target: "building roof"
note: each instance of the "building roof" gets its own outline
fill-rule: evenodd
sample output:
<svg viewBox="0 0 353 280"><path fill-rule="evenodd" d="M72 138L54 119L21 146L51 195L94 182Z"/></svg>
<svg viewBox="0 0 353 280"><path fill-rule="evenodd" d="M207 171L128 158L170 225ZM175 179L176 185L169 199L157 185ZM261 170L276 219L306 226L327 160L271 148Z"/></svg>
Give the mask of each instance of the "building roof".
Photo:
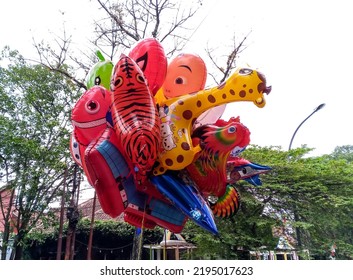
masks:
<svg viewBox="0 0 353 280"><path fill-rule="evenodd" d="M95 212L95 220L109 220L124 221L123 217L123 213L117 217L113 218L104 212L102 209L98 199L96 199ZM83 202L78 205L78 209L81 215L81 218L86 218L91 219L92 215L93 202L94 198L91 198Z"/></svg>

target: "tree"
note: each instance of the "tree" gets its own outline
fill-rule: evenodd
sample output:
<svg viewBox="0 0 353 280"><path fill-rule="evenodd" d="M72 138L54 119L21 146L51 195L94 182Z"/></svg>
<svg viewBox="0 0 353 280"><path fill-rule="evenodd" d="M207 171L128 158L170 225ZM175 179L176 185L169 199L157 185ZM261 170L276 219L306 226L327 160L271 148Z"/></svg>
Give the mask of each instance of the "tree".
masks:
<svg viewBox="0 0 353 280"><path fill-rule="evenodd" d="M108 50L104 53L112 60L119 49L128 49L136 42L142 39L152 37L158 39L164 46L168 46L167 56L173 55L176 52L181 50L189 38L186 29L186 25L196 13L203 1L189 1L153 0L126 0L122 1L96 0L109 17L105 20L97 21L95 27L96 39L92 42L99 47Z"/></svg>
<svg viewBox="0 0 353 280"><path fill-rule="evenodd" d="M118 51L122 52L126 49L130 49L133 44L142 39L150 37L157 39L164 45L167 57L170 57L182 51L185 46L196 29L196 25L193 26L192 20L201 6L203 1L198 1L148 0L142 0L108 1L96 0L109 17L105 19L95 22L95 30L96 38L91 42L97 47L102 50L109 59L113 60ZM230 75L232 70L236 67L236 62L241 52L246 49L245 43L247 36L243 37L238 43L235 34L233 38L229 38L231 45L221 52L225 54L221 59L216 59L214 55L215 50L212 43L206 47L205 51L207 56L212 63L212 66L221 73L221 78L217 78L218 74L214 73L213 70L209 73L216 83L222 83Z"/></svg>
<svg viewBox="0 0 353 280"><path fill-rule="evenodd" d="M352 164L348 164L341 160L332 159L332 156L310 157L306 156L310 149L304 147L290 152L281 152L277 150L259 149L263 153L262 158L267 154L267 159L265 163L273 168L273 171L264 177L264 186L258 189L257 195L261 192L263 198L268 200L268 204L275 214L285 210L286 219L291 228L300 228L302 247L309 249L314 256L323 257L324 253L328 251L329 247L336 241L342 245L341 249L346 251L340 257L350 259L353 257L351 249L351 238L346 230L348 226L352 226L351 219L352 211L350 210L352 205L353 179L349 175L352 171ZM258 160L253 156L249 156L249 160ZM293 209L297 210L297 217L294 217ZM250 149L248 152L255 151Z"/></svg>
<svg viewBox="0 0 353 280"><path fill-rule="evenodd" d="M34 39L34 45L38 53L38 63L60 73L69 78L80 87L86 89L86 85L82 82L83 77L77 73L87 74L93 63L98 62L94 52L98 49L104 54L105 58L114 61L120 53L124 53L141 39L153 37L161 42L168 58L181 52L201 23L195 17L203 2L202 0L188 1L162 0L126 0L122 1L106 0L96 0L102 11L106 14L106 18L95 19L95 28L92 33L96 35L91 41L92 46L90 51L76 50L71 46L72 37L64 31L62 35L54 38L55 46ZM212 63L209 73L217 84L225 80L236 66L236 62L241 52L246 49L245 43L247 36L237 42L235 34L230 40L231 44L222 52L222 59L216 59L214 54L215 50L212 43L205 49L206 55ZM69 73L60 65L64 64L74 65L77 71ZM80 52L81 56L77 56L76 52Z"/></svg>
<svg viewBox="0 0 353 280"><path fill-rule="evenodd" d="M311 158L305 157L311 149L303 147L288 152L282 151L280 147L268 147L250 146L241 155L251 161L272 167L271 172L261 175L263 185L255 187L245 182L240 181L237 186L240 192L242 200L240 211L230 219L217 220L220 236L216 238L194 227L186 229L186 234L196 241L198 249L194 252L199 256L207 256L211 258L231 259L249 257L242 255L244 251L236 249L254 250L264 246L269 250L274 248L278 240L272 234L273 229L279 227L283 229L283 234L287 234L289 238L296 238L295 233L296 228L300 229L302 240L302 247L309 250L312 258L327 259L331 245L336 244L337 259L353 259L352 243L353 189L353 180L350 175L353 171L353 165L343 160L333 159L331 155ZM294 217L293 209L296 209L298 217Z"/></svg>
<svg viewBox="0 0 353 280"><path fill-rule="evenodd" d="M116 56L130 48L133 44L142 39L152 37L156 38L163 44L168 57L182 49L188 40L188 35L186 25L196 13L202 1L198 0L195 7L194 1L185 1L182 5L179 1L167 0L155 0L151 1L143 0L125 0L123 1L97 0L100 7L106 13L107 17L102 19L95 19L95 28L92 33L96 35L91 41L91 48L90 52L74 49L71 45L72 37L64 30L62 35L56 35L53 39L54 43L46 43L42 40L33 39L35 48L38 54L38 60L33 61L46 67L51 70L57 72L70 79L79 87L85 89L87 88L83 81L91 67L97 60L95 53L97 49L100 49L107 59L114 60ZM62 65L70 65L78 71L70 71ZM80 52L80 57L76 54Z"/></svg>
<svg viewBox="0 0 353 280"><path fill-rule="evenodd" d="M353 162L353 145L345 145L341 146L337 146L334 150L331 155L334 159L344 159L348 161L349 162Z"/></svg>
<svg viewBox="0 0 353 280"><path fill-rule="evenodd" d="M238 43L235 34L232 39L232 44L229 48L229 45L223 53L227 54L220 58L215 58L214 54L215 50L208 45L205 51L206 51L207 56L210 60L218 73L220 72L222 76L220 80L217 79L218 75L214 73L209 73L215 82L219 84L223 83L230 74L232 70L236 68L237 64L237 59L242 51L243 52L246 48L245 42L247 38L247 35Z"/></svg>
<svg viewBox="0 0 353 280"><path fill-rule="evenodd" d="M9 245L9 243L10 235L13 230L11 229L12 225L12 212L14 197L15 189L8 186L6 186L0 189L0 205L1 215L0 217L2 217L1 221L3 228L3 232L0 232L0 237L2 246L0 246L1 251L1 255L0 259L6 259L7 255L7 249ZM6 169L6 164L5 166L5 171Z"/></svg>
<svg viewBox="0 0 353 280"><path fill-rule="evenodd" d="M74 56L70 47L72 38L66 34L65 29L62 36L57 36L54 39L55 44L47 44L43 41L37 42L34 38L34 47L38 54L38 60L31 61L34 63L46 68L51 71L55 72L63 76L63 78L71 80L79 88L88 89L83 81L84 77L90 69L82 60ZM77 75L77 72L84 72L84 76Z"/></svg>
<svg viewBox="0 0 353 280"><path fill-rule="evenodd" d="M56 196L60 194L58 190L62 183L65 169L72 164L71 157L68 149L70 133L70 111L73 103L77 98L79 93L76 87L71 81L41 65L29 65L18 52L5 48L2 53L1 60L8 65L0 68L0 129L2 133L2 140L0 144L1 184L7 188L14 191L15 198L13 208L15 218L14 225L16 234L14 242L15 254L15 259L21 259L25 237L40 221L43 228L55 218L47 205L55 201ZM62 65L63 70L67 71L66 66ZM6 245L2 249L6 251Z"/></svg>

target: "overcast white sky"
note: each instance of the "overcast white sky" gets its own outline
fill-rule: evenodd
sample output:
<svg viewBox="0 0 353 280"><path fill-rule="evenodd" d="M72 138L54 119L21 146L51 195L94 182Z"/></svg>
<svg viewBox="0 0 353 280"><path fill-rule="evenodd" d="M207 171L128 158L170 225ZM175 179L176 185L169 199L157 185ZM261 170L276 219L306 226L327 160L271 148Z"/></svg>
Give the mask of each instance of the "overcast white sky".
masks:
<svg viewBox="0 0 353 280"><path fill-rule="evenodd" d="M248 65L263 72L272 86L272 91L267 97L267 105L262 110L249 103L235 103L228 105L223 117L227 119L232 116L240 116L241 120L251 130L251 143L264 146L273 145L281 145L285 151L297 126L321 103L326 103L325 107L310 118L299 130L293 142L293 148L305 144L316 149L312 155L318 155L332 152L337 145L353 145L351 122L353 115L351 108L353 97L350 81L352 81L353 47L352 33L353 19L350 1L336 0L309 1L305 0L286 1L274 0L225 0L219 1L207 0L197 15L201 24L184 51L199 53L211 68L203 54L207 41L222 52L222 47L230 43L235 32L240 40L251 31L247 41L248 48L239 57L239 65ZM96 1L84 0L64 0L56 1L30 0L16 0L3 2L0 20L0 48L6 45L19 50L25 56L33 56L32 36L39 41L52 33L60 34L64 20L67 31L72 33L75 44L79 49L81 44L86 45L92 26L93 18L99 18ZM207 82L212 84L212 79Z"/></svg>

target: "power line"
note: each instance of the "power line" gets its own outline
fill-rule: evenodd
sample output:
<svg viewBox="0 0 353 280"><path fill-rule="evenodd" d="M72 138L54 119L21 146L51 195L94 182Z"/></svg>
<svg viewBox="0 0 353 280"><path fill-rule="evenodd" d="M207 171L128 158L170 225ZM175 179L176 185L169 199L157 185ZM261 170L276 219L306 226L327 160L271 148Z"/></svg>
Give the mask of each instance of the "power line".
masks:
<svg viewBox="0 0 353 280"><path fill-rule="evenodd" d="M212 6L209 10L205 16L200 22L193 32L191 34L184 45L181 49L181 50L184 49L187 44L191 39L194 35L199 29L209 15L211 11L214 7L217 2L218 1L213 1L213 5Z"/></svg>
<svg viewBox="0 0 353 280"><path fill-rule="evenodd" d="M103 250L110 251L119 250L132 246L133 243L129 243L123 246L117 247L115 247L108 248L104 247L92 246L93 249L98 250ZM76 242L82 245L87 246L88 249L88 244L87 244L84 242L80 241L76 239Z"/></svg>

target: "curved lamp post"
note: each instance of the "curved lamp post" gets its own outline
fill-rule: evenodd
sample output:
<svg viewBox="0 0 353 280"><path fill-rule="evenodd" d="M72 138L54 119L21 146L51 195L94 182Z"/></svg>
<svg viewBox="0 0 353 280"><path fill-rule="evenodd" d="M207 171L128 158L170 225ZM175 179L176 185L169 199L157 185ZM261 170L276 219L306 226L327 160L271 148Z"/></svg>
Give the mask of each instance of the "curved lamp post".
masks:
<svg viewBox="0 0 353 280"><path fill-rule="evenodd" d="M295 136L300 127L302 126L305 121L309 119L312 115L321 109L325 106L325 103L321 103L317 108L315 108L313 112L302 121L296 129L291 139L288 150L289 152L291 149L292 143ZM303 247L302 246L301 238L301 234L299 229L297 226L295 229L299 248ZM294 220L296 221L299 221L299 216L296 208L295 206L293 212L294 216Z"/></svg>
<svg viewBox="0 0 353 280"><path fill-rule="evenodd" d="M302 126L305 121L309 119L312 115L321 109L325 106L325 103L320 104L317 108L314 109L314 110L311 114L302 121L296 129L291 139L289 146L288 151L291 150L292 143L295 136L300 127Z"/></svg>

